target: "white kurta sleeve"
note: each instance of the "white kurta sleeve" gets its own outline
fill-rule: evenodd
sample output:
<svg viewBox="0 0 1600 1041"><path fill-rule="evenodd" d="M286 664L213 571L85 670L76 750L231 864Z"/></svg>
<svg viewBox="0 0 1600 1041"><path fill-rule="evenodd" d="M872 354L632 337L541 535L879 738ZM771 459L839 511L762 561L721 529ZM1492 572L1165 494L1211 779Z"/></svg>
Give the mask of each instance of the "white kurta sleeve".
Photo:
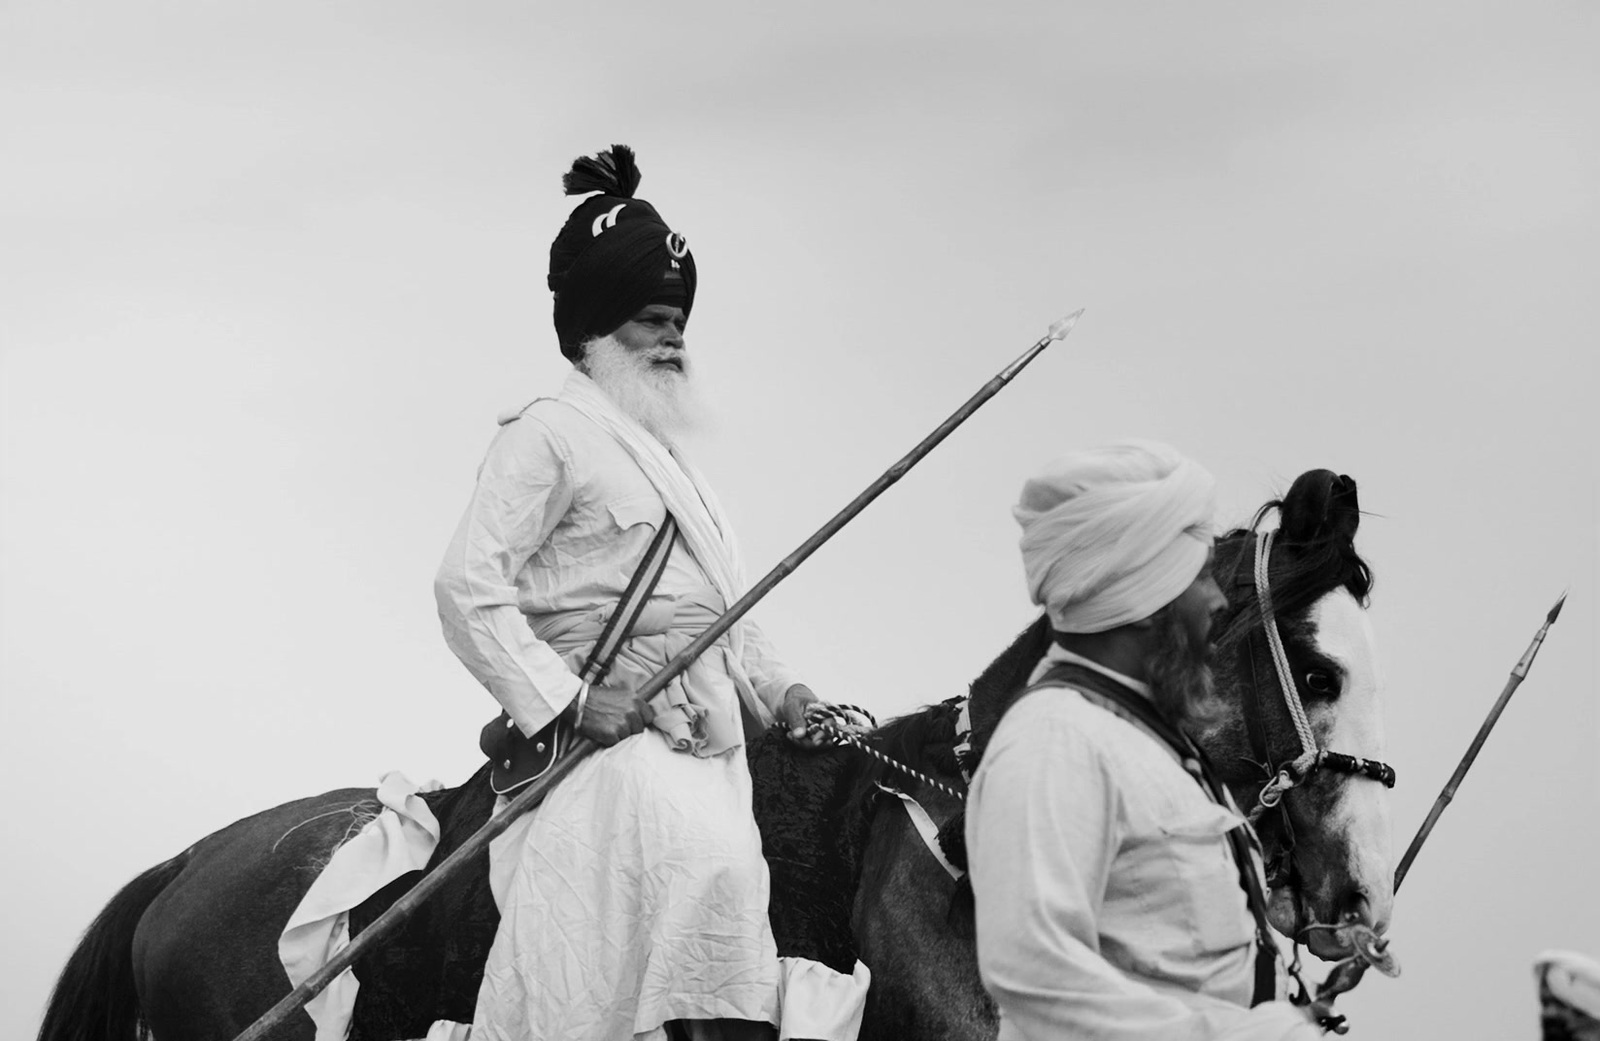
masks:
<svg viewBox="0 0 1600 1041"><path fill-rule="evenodd" d="M1314 1041L1322 1035L1299 1010L1285 1003L1270 1003L1251 1010L1197 994L1180 999L1132 979L1100 955L1097 920L1122 833L1117 781L1096 746L1060 720L1046 720L1043 725L1001 730L986 754L969 798L967 842L976 907L978 958L983 981L1012 1030L1031 1040L1087 1037L1108 1041L1268 1041Z"/></svg>
<svg viewBox="0 0 1600 1041"><path fill-rule="evenodd" d="M746 620L742 623L744 631L742 664L758 697L775 715L782 705L785 692L794 684L799 682L797 674L779 658L771 642L754 622Z"/></svg>
<svg viewBox="0 0 1600 1041"><path fill-rule="evenodd" d="M490 446L471 499L437 573L433 587L446 642L474 676L492 693L523 732L530 735L547 725L575 697L581 682L555 651L534 635L518 605L516 577L572 505L570 464L557 437L536 417L524 416L503 426Z"/></svg>

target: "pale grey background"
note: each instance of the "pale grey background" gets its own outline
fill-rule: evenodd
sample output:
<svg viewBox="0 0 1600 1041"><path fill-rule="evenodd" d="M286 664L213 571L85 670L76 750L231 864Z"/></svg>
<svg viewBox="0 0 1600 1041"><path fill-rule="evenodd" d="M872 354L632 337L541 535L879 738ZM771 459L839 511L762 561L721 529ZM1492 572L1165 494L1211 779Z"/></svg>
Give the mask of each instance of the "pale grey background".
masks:
<svg viewBox="0 0 1600 1041"><path fill-rule="evenodd" d="M741 3L0 5L0 263L3 774L6 790L1 1034L26 1037L78 932L124 880L225 823L267 805L396 770L457 783L476 766L475 730L494 708L440 641L429 585L500 409L555 390L562 375L543 280L548 242L569 208L557 180L573 156L622 140L639 149L645 196L693 243L703 278L689 338L718 404L720 432L699 454L740 528L752 572L764 571L1068 309L1090 308L1078 330L788 582L758 615L820 693L890 714L955 694L1029 617L1008 509L1024 475L1063 450L1130 434L1169 439L1215 470L1230 523L1310 466L1331 466L1359 479L1388 691L1397 850L1409 839L1554 597L1572 585L1567 613L1401 894L1392 935L1406 975L1370 979L1346 1003L1361 1039L1536 1037L1531 958L1552 945L1600 954L1597 818L1595 288L1600 269L1600 12L1593 4L801 4L780 13Z"/></svg>

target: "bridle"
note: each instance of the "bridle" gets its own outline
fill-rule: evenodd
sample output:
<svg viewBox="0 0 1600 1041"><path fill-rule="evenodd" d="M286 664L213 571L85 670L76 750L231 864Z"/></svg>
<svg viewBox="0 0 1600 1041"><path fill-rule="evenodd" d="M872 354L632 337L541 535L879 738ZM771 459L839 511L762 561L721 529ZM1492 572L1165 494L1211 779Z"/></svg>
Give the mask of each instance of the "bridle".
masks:
<svg viewBox="0 0 1600 1041"><path fill-rule="evenodd" d="M1267 743L1260 683L1255 672L1255 658L1247 646L1245 656L1250 664L1249 682L1245 684L1241 707L1254 758L1243 757L1269 777L1247 817L1255 826L1268 810L1278 809L1283 837L1279 851L1267 867L1268 883L1275 886L1290 880L1295 839L1292 823L1283 796L1292 789L1308 783L1318 770L1363 776L1393 789L1397 778L1393 767L1383 762L1321 748L1312 729L1293 676L1274 613L1268 572L1274 532L1254 533L1254 571L1244 573L1242 553L1235 585L1255 589L1260 613L1260 626L1274 663L1278 687L1299 739L1300 753L1292 759L1276 763ZM812 721L813 728L828 734L835 743L848 743L888 766L963 801L966 794L894 760L841 727L838 720L819 718ZM960 748L970 748L970 729L966 697L950 700L961 705L958 741ZM887 789L909 803L914 820L921 807L897 789ZM926 844L945 862L925 827L918 825ZM1252 626L1248 639L1257 636ZM953 877L960 875L946 864Z"/></svg>
<svg viewBox="0 0 1600 1041"><path fill-rule="evenodd" d="M1275 763L1268 746L1254 655L1246 648L1251 673L1242 698L1242 710L1254 758L1249 760L1269 776L1248 816L1253 825L1270 809L1278 809L1284 836L1282 851L1268 874L1282 877L1283 865L1294 848L1294 832L1283 797L1291 789L1305 784L1321 769L1372 779L1392 789L1397 779L1393 767L1380 761L1333 751L1320 746L1311 726L1292 673L1274 613L1268 573L1274 531L1254 534L1254 566L1251 575L1236 584L1255 587L1262 631L1274 664L1279 690L1297 734L1300 750L1295 758Z"/></svg>
<svg viewBox="0 0 1600 1041"><path fill-rule="evenodd" d="M1281 839L1277 852L1265 868L1269 887L1287 887L1294 899L1296 920L1303 916L1302 896L1293 852L1297 841L1284 794L1307 783L1320 770L1365 777L1392 789L1397 781L1393 767L1381 761L1334 751L1320 746L1304 707L1277 624L1268 575L1274 531L1253 534L1254 564L1252 571L1236 579L1235 585L1255 588L1260 617L1260 633L1265 638L1281 695L1298 738L1299 754L1290 760L1274 761L1267 742L1260 683L1256 673L1253 641L1257 635L1253 625L1248 633L1244 655L1249 664L1249 678L1240 703L1254 758L1243 757L1268 777L1247 817L1254 826L1270 810L1277 809ZM1293 938L1293 958L1287 969L1301 990L1294 1000L1296 1004L1318 1004L1301 973L1299 935ZM1345 1034L1344 1018L1333 1013L1330 1000L1317 1015L1323 1028Z"/></svg>
<svg viewBox="0 0 1600 1041"><path fill-rule="evenodd" d="M1300 917L1300 896L1292 854L1296 842L1284 795L1293 788L1306 784L1320 769L1362 776L1392 788L1397 780L1393 767L1380 761L1333 751L1320 746L1303 705L1277 625L1268 574L1274 532L1254 533L1254 571L1244 573L1242 551L1234 585L1255 588L1260 615L1260 629L1271 653L1279 688L1298 737L1300 753L1292 759L1276 763L1269 749L1253 648L1247 645L1244 654L1250 665L1249 681L1243 684L1241 707L1254 758L1242 757L1265 772L1268 778L1247 818L1254 826L1269 809L1279 810L1283 835L1280 851L1267 868L1269 886L1290 885ZM965 863L953 864L942 851L936 827L924 809L908 794L880 783L879 788L902 799L925 845L959 886L965 874ZM964 794L887 756L830 720L819 718L812 725L840 743L849 743L888 766L964 801ZM1301 973L1299 938L1288 971L1300 987L1294 1003L1312 1006L1322 1027L1343 1035L1345 1018L1332 1012L1331 999L1315 998ZM969 698L950 699L962 707L958 727L958 752L970 752L971 730ZM1253 640L1257 634L1252 624L1246 639Z"/></svg>

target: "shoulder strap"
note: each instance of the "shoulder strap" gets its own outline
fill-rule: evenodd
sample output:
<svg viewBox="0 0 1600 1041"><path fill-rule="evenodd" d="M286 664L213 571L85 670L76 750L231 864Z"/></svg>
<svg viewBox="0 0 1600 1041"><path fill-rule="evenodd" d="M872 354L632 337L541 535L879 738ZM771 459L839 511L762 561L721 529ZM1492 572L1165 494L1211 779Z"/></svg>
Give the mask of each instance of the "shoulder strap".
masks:
<svg viewBox="0 0 1600 1041"><path fill-rule="evenodd" d="M480 748L491 760L490 786L499 795L509 795L547 773L576 735L572 725L559 715L532 737L524 737L504 710L499 717L485 726L480 734ZM667 514L579 674L587 684L601 683L658 584L679 531L672 513Z"/></svg>
<svg viewBox="0 0 1600 1041"><path fill-rule="evenodd" d="M677 522L669 511L615 608L580 672L580 678L593 686L602 682L661 578L678 533Z"/></svg>
<svg viewBox="0 0 1600 1041"><path fill-rule="evenodd" d="M1029 688L1029 692L1044 687L1067 686L1111 703L1135 719L1172 750L1189 773L1213 801L1225 807L1230 806L1223 786L1203 751L1169 721L1151 701L1101 673L1070 662L1063 662L1054 666ZM1227 839L1256 928L1256 950L1252 1005L1273 1000L1276 994L1276 946L1266 914L1266 899L1250 853L1257 843L1247 824L1242 823L1227 832Z"/></svg>

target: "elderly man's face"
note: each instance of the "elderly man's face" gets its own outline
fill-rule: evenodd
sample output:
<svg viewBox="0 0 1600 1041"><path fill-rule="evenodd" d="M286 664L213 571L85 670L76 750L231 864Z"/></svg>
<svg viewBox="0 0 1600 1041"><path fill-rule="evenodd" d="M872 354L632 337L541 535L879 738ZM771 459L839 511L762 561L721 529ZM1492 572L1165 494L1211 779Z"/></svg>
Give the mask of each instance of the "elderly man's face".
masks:
<svg viewBox="0 0 1600 1041"><path fill-rule="evenodd" d="M1212 627L1216 617L1227 605L1227 601L1212 575L1214 549L1208 551L1205 563L1196 578L1172 604L1171 608L1188 633L1190 639L1196 647L1206 647L1210 643Z"/></svg>
<svg viewBox="0 0 1600 1041"><path fill-rule="evenodd" d="M685 370L684 353L686 349L683 334L686 324L686 316L681 308L664 304L652 304L647 306L611 334L630 354L645 361L653 369L667 369L682 374Z"/></svg>

